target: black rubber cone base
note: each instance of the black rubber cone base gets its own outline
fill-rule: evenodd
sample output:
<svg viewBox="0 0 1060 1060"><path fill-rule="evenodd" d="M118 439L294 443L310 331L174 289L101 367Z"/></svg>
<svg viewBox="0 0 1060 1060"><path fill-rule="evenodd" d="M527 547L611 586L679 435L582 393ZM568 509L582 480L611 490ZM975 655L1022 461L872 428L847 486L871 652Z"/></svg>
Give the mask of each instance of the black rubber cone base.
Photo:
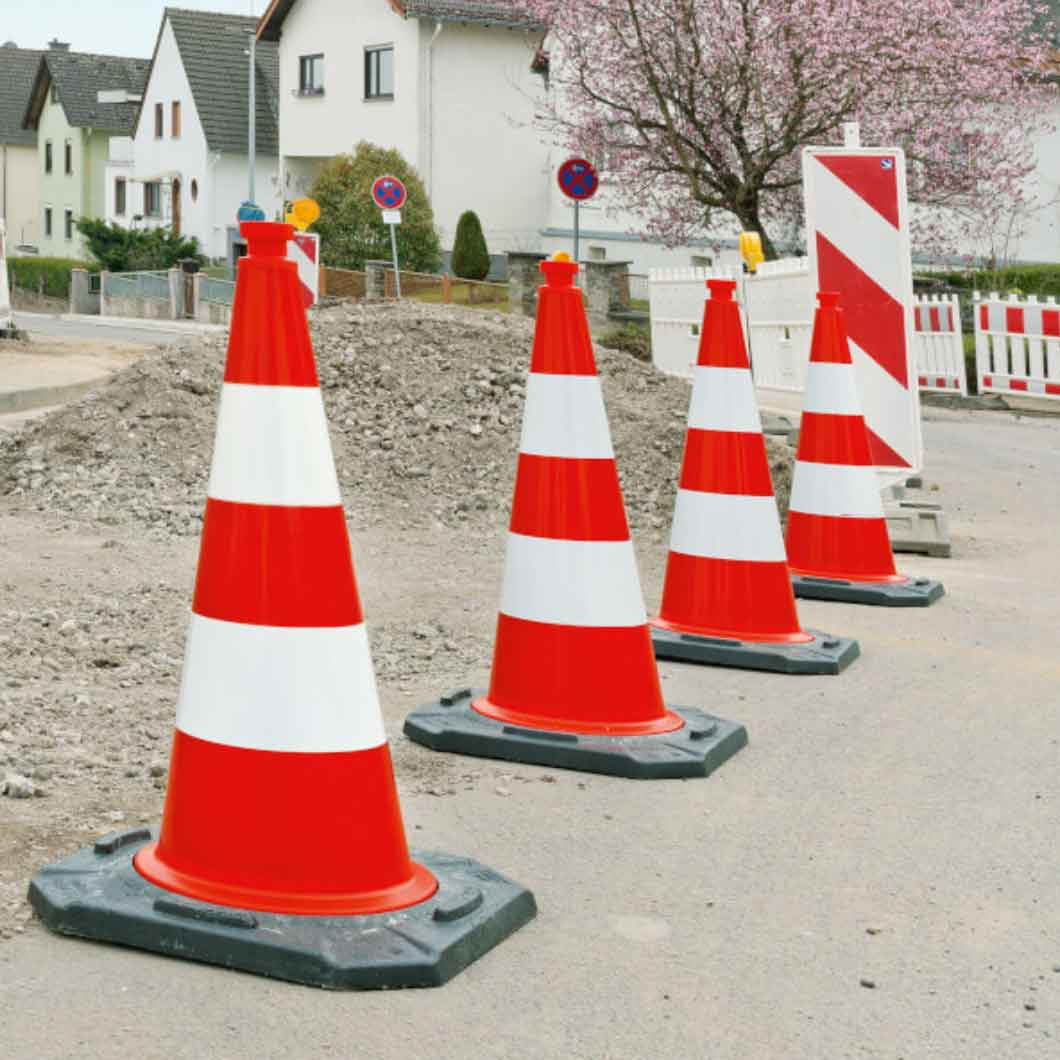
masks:
<svg viewBox="0 0 1060 1060"><path fill-rule="evenodd" d="M802 643L778 643L707 637L651 626L651 636L656 658L667 660L793 674L820 675L837 675L861 654L858 641L815 631L807 631L815 639Z"/></svg>
<svg viewBox="0 0 1060 1060"><path fill-rule="evenodd" d="M641 736L609 736L540 730L508 725L479 714L470 707L473 699L482 694L466 689L445 696L431 704L419 708L407 717L403 731L412 740L434 750L638 779L707 777L748 743L745 727L690 708L670 708L686 722L682 728L665 734Z"/></svg>
<svg viewBox="0 0 1060 1060"><path fill-rule="evenodd" d="M437 878L440 889L427 901L401 910L365 916L307 916L254 912L208 904L163 890L141 877L131 862L136 851L155 837L152 829L142 828L111 835L36 874L31 884L28 898L45 926L58 933L127 946L329 989L368 989L441 985L534 918L537 909L530 891L471 859L426 852L412 852L414 858Z"/></svg>
<svg viewBox="0 0 1060 1060"><path fill-rule="evenodd" d="M792 575L793 594L799 598L813 599L892 607L927 607L944 596L944 587L940 582L925 578L909 578L905 582L891 583L864 582L796 575Z"/></svg>

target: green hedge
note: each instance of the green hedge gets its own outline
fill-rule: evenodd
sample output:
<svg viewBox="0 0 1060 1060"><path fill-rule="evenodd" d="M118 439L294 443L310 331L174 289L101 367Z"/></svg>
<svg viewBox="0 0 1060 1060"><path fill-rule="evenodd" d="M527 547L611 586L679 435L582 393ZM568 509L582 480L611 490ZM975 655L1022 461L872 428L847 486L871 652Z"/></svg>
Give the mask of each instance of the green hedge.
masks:
<svg viewBox="0 0 1060 1060"><path fill-rule="evenodd" d="M1060 264L1043 264L1016 266L999 270L937 272L917 274L918 286L935 281L951 287L983 291L1016 292L1041 296L1060 296Z"/></svg>
<svg viewBox="0 0 1060 1060"><path fill-rule="evenodd" d="M7 264L13 286L58 298L65 298L69 297L71 270L75 268L82 268L92 272L99 272L100 266L93 262L81 261L74 259L24 256L7 258Z"/></svg>

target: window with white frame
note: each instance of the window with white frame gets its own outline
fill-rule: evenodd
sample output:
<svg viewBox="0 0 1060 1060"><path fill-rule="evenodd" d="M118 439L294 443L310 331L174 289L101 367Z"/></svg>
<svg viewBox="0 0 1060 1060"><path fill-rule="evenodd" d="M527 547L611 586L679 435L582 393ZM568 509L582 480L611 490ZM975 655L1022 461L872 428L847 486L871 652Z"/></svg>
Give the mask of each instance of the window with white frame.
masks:
<svg viewBox="0 0 1060 1060"><path fill-rule="evenodd" d="M147 217L161 217L162 209L161 183L157 181L144 183L144 212Z"/></svg>
<svg viewBox="0 0 1060 1060"><path fill-rule="evenodd" d="M73 238L74 230L74 214L72 208L66 208L64 212L64 239L70 242Z"/></svg>
<svg viewBox="0 0 1060 1060"><path fill-rule="evenodd" d="M114 211L116 216L125 216L127 205L127 182L125 177L118 177L115 179L114 198Z"/></svg>

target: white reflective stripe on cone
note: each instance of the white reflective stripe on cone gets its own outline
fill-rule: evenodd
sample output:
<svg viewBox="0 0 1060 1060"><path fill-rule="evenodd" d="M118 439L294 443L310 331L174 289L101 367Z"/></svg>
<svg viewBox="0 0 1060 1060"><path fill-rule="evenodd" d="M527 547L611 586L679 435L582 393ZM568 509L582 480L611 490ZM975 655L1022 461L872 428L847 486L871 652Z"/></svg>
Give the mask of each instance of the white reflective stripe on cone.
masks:
<svg viewBox="0 0 1060 1060"><path fill-rule="evenodd" d="M599 378L595 376L550 374L533 372L528 375L525 408L520 449L523 454L553 457L606 459L614 456Z"/></svg>
<svg viewBox="0 0 1060 1060"><path fill-rule="evenodd" d="M786 554L774 496L752 496L709 493L680 489L676 499L670 549L686 555L740 561L785 562Z"/></svg>
<svg viewBox="0 0 1060 1060"><path fill-rule="evenodd" d="M266 386L225 383L222 388L214 453L208 492L213 499L264 505L299 506L329 506L341 503L340 495L320 390L315 387Z"/></svg>
<svg viewBox="0 0 1060 1060"><path fill-rule="evenodd" d="M275 627L228 622L192 614L186 647L186 660L177 711L177 727L188 735L218 744L267 751L327 753L359 751L377 747L386 742L364 623L343 627Z"/></svg>
<svg viewBox="0 0 1060 1060"><path fill-rule="evenodd" d="M588 627L624 627L644 624L647 618L631 541L577 541L545 538L509 533L501 605L501 611L511 617L544 623Z"/></svg>
<svg viewBox="0 0 1060 1060"><path fill-rule="evenodd" d="M809 514L871 518L883 518L879 479L874 467L828 464L796 461L789 506L791 511Z"/></svg>
<svg viewBox="0 0 1060 1060"><path fill-rule="evenodd" d="M688 426L693 429L748 433L761 433L761 424L750 371L746 369L696 365Z"/></svg>
<svg viewBox="0 0 1060 1060"><path fill-rule="evenodd" d="M862 415L862 409L853 364L811 362L808 366L803 412L843 415Z"/></svg>

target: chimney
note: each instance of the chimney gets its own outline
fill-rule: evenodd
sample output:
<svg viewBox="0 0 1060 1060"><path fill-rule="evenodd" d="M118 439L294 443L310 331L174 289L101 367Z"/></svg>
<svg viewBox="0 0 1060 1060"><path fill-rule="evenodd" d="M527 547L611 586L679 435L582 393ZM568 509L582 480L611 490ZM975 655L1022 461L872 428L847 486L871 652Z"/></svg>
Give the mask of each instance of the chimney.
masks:
<svg viewBox="0 0 1060 1060"><path fill-rule="evenodd" d="M48 46L50 50L68 52L71 46L70 42L63 42L55 38L48 42Z"/></svg>

